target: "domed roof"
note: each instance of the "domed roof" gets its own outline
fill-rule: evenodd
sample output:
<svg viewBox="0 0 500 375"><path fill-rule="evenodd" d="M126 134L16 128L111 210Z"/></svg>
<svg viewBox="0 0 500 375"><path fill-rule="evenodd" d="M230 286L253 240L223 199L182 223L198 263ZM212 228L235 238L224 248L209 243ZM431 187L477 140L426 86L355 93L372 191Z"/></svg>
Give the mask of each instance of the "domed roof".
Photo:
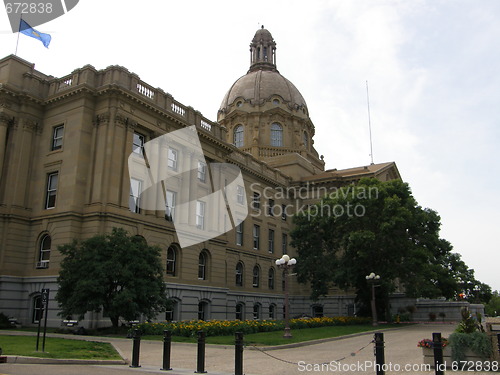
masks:
<svg viewBox="0 0 500 375"><path fill-rule="evenodd" d="M263 104L266 100L270 100L274 96L280 96L290 109L304 108L307 114L307 108L305 100L297 88L289 80L284 77L276 70L258 70L252 71L241 77L235 82L226 94L221 104L220 111L233 104L236 99L240 98L244 101L248 101L253 105L258 105Z"/></svg>

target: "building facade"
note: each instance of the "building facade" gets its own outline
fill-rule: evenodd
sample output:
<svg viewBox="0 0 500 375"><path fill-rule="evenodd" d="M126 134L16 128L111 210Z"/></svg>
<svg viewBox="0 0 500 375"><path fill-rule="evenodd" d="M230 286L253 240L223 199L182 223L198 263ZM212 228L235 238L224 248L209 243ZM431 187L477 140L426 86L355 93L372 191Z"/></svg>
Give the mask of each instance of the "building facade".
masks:
<svg viewBox="0 0 500 375"><path fill-rule="evenodd" d="M268 30L260 28L251 41L251 68L230 87L222 102L216 122L209 120L193 108L178 102L169 94L144 82L135 74L120 66L111 66L100 71L88 64L59 79L36 71L33 64L11 55L0 60L0 311L15 318L24 325L37 324L42 288L50 288L48 324L59 327L61 321L55 296L61 256L56 248L71 241L110 232L113 227L121 227L161 248L167 286L172 308L157 320L218 319L268 319L283 318L283 275L274 262L285 253L295 255L290 243L291 217L299 208L322 198L314 193L351 184L363 177L373 177L385 180L401 178L394 163L374 164L346 170L324 170L325 163L314 147L315 130L304 99L295 86L277 71L276 44ZM160 137L194 125L204 157L195 157L179 148L166 151L162 162L167 169L178 165L192 172L170 181L163 190L163 209L142 204L145 182L129 173L129 157L142 158L148 143ZM231 221L222 223L206 214L202 199L193 200L193 212L180 210L179 202L188 200L182 188L182 179L189 179L196 187L198 196L214 192L207 180L211 166L219 163L234 165L242 172L243 188L235 191L237 201L246 207L248 215L242 223ZM347 315L352 312L353 295L339 290L319 302L310 302L308 286L298 284L290 277L291 315ZM192 245L181 247L175 224L193 223L201 230L211 231L224 226L224 233ZM108 323L99 314L89 312L81 324L91 328Z"/></svg>

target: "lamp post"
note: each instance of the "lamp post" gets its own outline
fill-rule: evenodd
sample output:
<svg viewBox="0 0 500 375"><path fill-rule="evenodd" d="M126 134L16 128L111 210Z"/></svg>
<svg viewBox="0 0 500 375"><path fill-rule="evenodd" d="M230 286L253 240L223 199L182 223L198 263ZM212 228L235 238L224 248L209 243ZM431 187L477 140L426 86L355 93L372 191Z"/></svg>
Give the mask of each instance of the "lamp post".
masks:
<svg viewBox="0 0 500 375"><path fill-rule="evenodd" d="M284 270L284 286L285 306L284 304L285 310L285 321L284 338L292 338L292 335L290 331L289 322L289 307L288 284L288 279L289 271L296 263L296 258L291 258L285 253L281 258L276 260L276 265L280 268Z"/></svg>
<svg viewBox="0 0 500 375"><path fill-rule="evenodd" d="M376 310L375 293L375 287L378 286L377 283L380 279L380 276L372 272L373 273L371 273L365 277L369 285L371 285L371 299L372 321L372 325L377 327L378 323L377 314Z"/></svg>

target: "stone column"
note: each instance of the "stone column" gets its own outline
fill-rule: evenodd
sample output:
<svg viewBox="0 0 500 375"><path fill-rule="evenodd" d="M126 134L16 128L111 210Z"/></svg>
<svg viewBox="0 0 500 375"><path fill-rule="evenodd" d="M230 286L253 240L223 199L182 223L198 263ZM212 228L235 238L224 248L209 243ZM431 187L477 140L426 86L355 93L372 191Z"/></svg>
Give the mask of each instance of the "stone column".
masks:
<svg viewBox="0 0 500 375"><path fill-rule="evenodd" d="M6 151L6 141L7 131L10 120L5 114L0 114L0 180L2 179L3 165L4 160Z"/></svg>

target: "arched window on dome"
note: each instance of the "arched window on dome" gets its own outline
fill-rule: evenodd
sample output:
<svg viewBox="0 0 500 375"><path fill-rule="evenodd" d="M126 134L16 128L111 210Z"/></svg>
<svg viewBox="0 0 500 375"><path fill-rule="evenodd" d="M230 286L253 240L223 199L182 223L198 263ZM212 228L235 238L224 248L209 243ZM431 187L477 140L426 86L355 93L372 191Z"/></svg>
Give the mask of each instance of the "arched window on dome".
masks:
<svg viewBox="0 0 500 375"><path fill-rule="evenodd" d="M233 137L233 144L237 147L241 147L243 146L244 130L242 125L239 125L234 128Z"/></svg>
<svg viewBox="0 0 500 375"><path fill-rule="evenodd" d="M271 146L278 147L284 146L283 145L283 129L281 125L277 123L273 123L271 126Z"/></svg>
<svg viewBox="0 0 500 375"><path fill-rule="evenodd" d="M307 132L305 131L304 130L303 137L303 141L305 149L308 150L309 148L309 137Z"/></svg>

